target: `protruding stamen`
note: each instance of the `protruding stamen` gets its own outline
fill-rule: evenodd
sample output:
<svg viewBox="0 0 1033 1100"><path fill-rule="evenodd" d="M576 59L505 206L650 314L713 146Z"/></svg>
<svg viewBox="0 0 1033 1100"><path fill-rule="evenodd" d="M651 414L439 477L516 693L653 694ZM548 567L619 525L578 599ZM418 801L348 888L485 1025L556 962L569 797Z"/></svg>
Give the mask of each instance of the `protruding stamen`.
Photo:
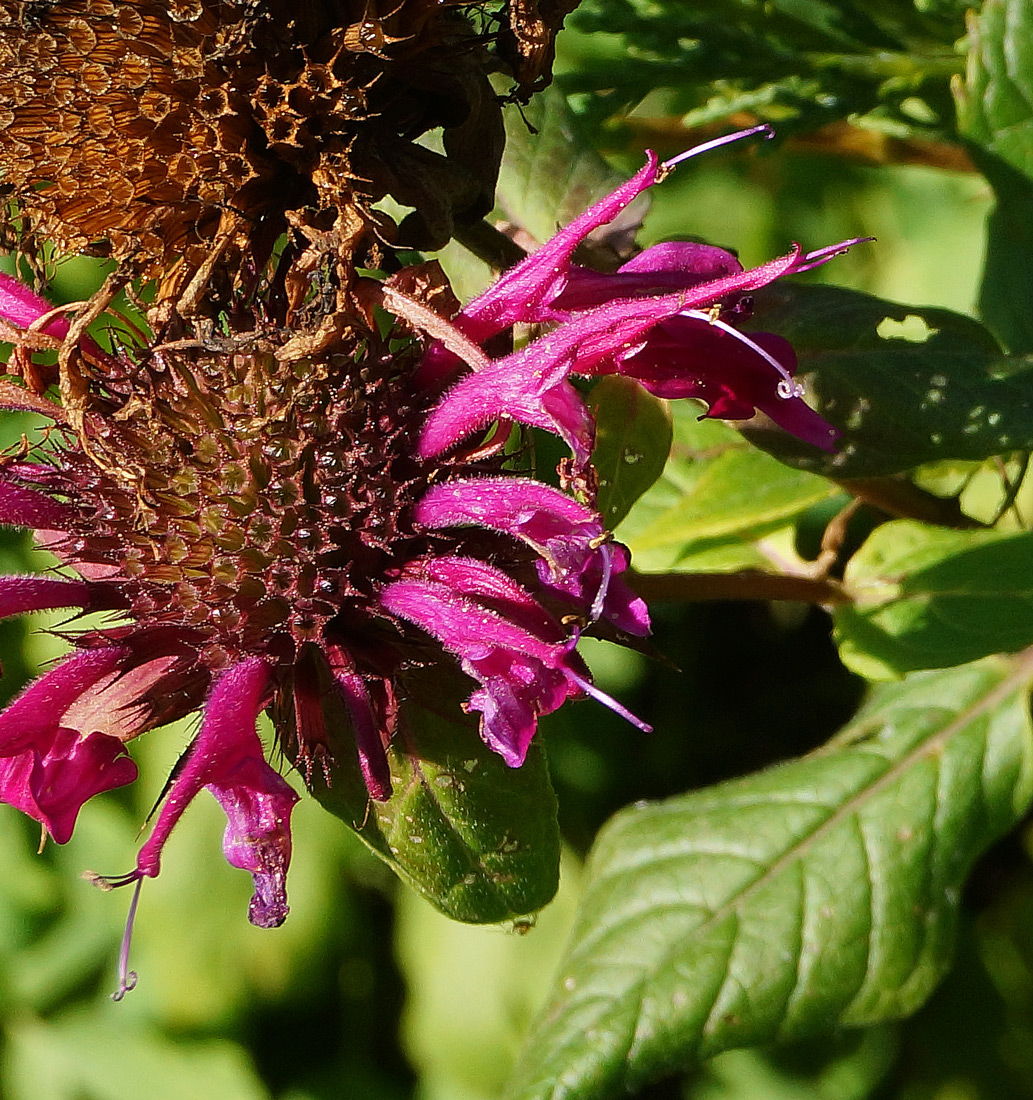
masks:
<svg viewBox="0 0 1033 1100"><path fill-rule="evenodd" d="M803 272L822 265L837 256L843 254L855 245L875 241L876 237L866 237L849 239L803 255L791 270L793 274Z"/></svg>
<svg viewBox="0 0 1033 1100"><path fill-rule="evenodd" d="M136 972L129 970L129 953L134 923L143 879L142 875L138 874L129 910L125 929L119 953L118 968L118 976L119 982L117 990L111 994L111 999L116 1002L122 1001L126 993L136 988L138 977Z"/></svg>
<svg viewBox="0 0 1033 1100"><path fill-rule="evenodd" d="M589 681L585 679L568 669L564 674L586 694L593 698L643 732L647 733L652 732L652 727L634 715L614 698L601 690Z"/></svg>
<svg viewBox="0 0 1033 1100"><path fill-rule="evenodd" d="M716 138L691 148L662 163L662 167L669 170L688 159L722 146L742 140L753 135L763 133L766 139L771 139L775 132L771 125L764 123L753 127Z"/></svg>
<svg viewBox="0 0 1033 1100"><path fill-rule="evenodd" d="M134 989L137 983L137 974L129 969L129 953L134 924L144 875L138 869L119 876L103 876L91 871L83 871L82 878L106 892L135 883L119 953L118 964L118 989L110 995L112 1000L117 1002L122 1000L126 993Z"/></svg>
<svg viewBox="0 0 1033 1100"><path fill-rule="evenodd" d="M794 379L790 373L778 360L745 334L723 321L714 317L710 313L697 310L684 310L680 315L704 321L727 333L750 348L768 363L782 376L776 388L777 394L785 400L802 396L804 392L802 385Z"/></svg>
<svg viewBox="0 0 1033 1100"><path fill-rule="evenodd" d="M602 565L599 587L590 609L590 618L592 622L597 622L602 618L612 574L612 547L608 544L602 544L599 549Z"/></svg>

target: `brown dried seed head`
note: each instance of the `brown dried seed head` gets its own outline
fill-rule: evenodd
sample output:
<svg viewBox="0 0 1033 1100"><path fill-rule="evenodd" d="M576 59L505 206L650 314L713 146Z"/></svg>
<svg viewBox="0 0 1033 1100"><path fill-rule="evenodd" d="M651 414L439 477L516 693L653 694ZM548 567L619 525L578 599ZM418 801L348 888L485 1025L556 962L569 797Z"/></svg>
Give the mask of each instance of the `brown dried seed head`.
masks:
<svg viewBox="0 0 1033 1100"><path fill-rule="evenodd" d="M236 283L266 263L278 234L328 213L348 229L348 248L361 252L385 233L385 219L370 206L389 193L420 209L401 227L400 245L435 248L446 241L456 220L480 218L490 207L502 140L499 106L486 78L489 45L497 29L475 4L450 0L269 0L52 0L45 4L0 0L0 120L6 135L0 146L0 196L13 200L24 245L46 238L61 252L112 253L128 273L158 279L168 294L181 295L199 269L211 267L208 309L223 308ZM419 136L441 126L449 136L447 157L414 144ZM350 282L352 257L337 252L328 270L339 286ZM506 47L526 80L527 56L520 60L521 28L512 27ZM314 236L293 231L288 251L304 257L316 246ZM517 9L525 28L538 3L526 0ZM176 265L180 278L164 277Z"/></svg>

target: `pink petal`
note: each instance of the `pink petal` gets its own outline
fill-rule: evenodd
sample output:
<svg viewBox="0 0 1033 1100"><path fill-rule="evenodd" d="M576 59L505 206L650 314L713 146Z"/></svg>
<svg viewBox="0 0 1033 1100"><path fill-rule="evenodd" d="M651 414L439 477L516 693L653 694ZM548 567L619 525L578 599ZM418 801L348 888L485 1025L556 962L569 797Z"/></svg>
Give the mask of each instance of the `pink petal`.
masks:
<svg viewBox="0 0 1033 1100"><path fill-rule="evenodd" d="M432 487L416 507L416 520L430 527L446 527L475 524L508 534L525 542L542 557L537 569L544 588L569 599L573 606L595 619L605 618L622 630L641 636L650 632L647 606L615 577L627 567L627 555L610 544L599 515L558 490L529 479L511 478L462 479Z"/></svg>
<svg viewBox="0 0 1033 1100"><path fill-rule="evenodd" d="M543 361L541 371L526 361L506 357L482 371L462 378L427 418L419 439L418 452L423 459L436 457L464 439L502 418L553 432L563 438L581 465L588 461L594 440L594 421L582 399L566 379L571 364L565 361L553 363Z"/></svg>
<svg viewBox="0 0 1033 1100"><path fill-rule="evenodd" d="M76 652L59 665L36 680L0 714L0 757L12 756L32 747L46 752L67 711L93 686L115 671L129 651L123 647L109 646Z"/></svg>
<svg viewBox="0 0 1033 1100"><path fill-rule="evenodd" d="M566 288L549 304L551 319L562 319L571 313L603 304L616 298L639 297L644 295L689 288L701 284L741 273L743 268L735 256L721 248L694 242L663 242L644 250L612 273L600 273L582 268L572 268Z"/></svg>
<svg viewBox="0 0 1033 1100"><path fill-rule="evenodd" d="M0 318L22 328L28 328L37 320L54 309L53 305L11 276L0 272ZM44 333L62 341L67 335L70 327L69 322L63 314L56 314L41 328ZM85 335L82 341L82 350L93 358L104 362L113 363L112 357L102 350L91 337Z"/></svg>
<svg viewBox="0 0 1033 1100"><path fill-rule="evenodd" d="M367 687L361 676L353 671L341 670L336 673L336 678L350 716L362 775L370 797L377 801L384 801L390 797L392 790L390 771L380 724Z"/></svg>
<svg viewBox="0 0 1033 1100"><path fill-rule="evenodd" d="M181 815L202 787L207 787L225 809L228 819L223 846L228 863L251 872L256 885L249 912L251 922L267 928L281 924L288 912L285 883L291 852L290 815L298 795L266 762L256 730L256 720L265 703L270 679L270 667L257 656L231 667L217 678L208 700L200 732L170 788L152 833L138 854L136 874L153 877L159 873L162 848Z"/></svg>
<svg viewBox="0 0 1033 1100"><path fill-rule="evenodd" d="M50 531L66 531L75 521L77 513L71 506L57 501L43 493L15 484L0 475L0 524L12 526Z"/></svg>
<svg viewBox="0 0 1033 1100"><path fill-rule="evenodd" d="M708 402L709 416L730 419L751 419L759 409L792 435L828 451L834 450L839 433L798 396L786 397L779 392L780 377L757 353L728 334L702 320L675 316L658 327L635 354L616 365L616 372L637 379L645 388L666 399L695 398ZM751 334L749 339L780 361L790 375L796 371L796 357L789 343L774 334Z"/></svg>
<svg viewBox="0 0 1033 1100"><path fill-rule="evenodd" d="M480 731L483 740L513 768L522 764L540 715L553 712L568 698L582 693L573 667L573 641L563 639L559 625L521 588L499 570L471 559L450 558L426 563L426 579L418 577L396 581L385 589L380 598L386 610L419 626L459 658L464 672L482 685L471 694L466 707L482 712Z"/></svg>
<svg viewBox="0 0 1033 1100"><path fill-rule="evenodd" d="M123 742L99 731L80 739L78 732L70 729L60 729L46 754L31 753L33 760L28 786L32 801L38 812L22 807L25 811L45 825L55 841L62 845L71 837L78 813L84 803L96 794L123 786L134 781L137 776L137 767L126 754Z"/></svg>
<svg viewBox="0 0 1033 1100"><path fill-rule="evenodd" d="M115 646L77 652L53 670L36 680L0 714L0 800L13 805L43 824L58 843L65 843L71 836L80 807L95 794L130 782L136 777L136 766L125 756L122 741L103 732L85 728L75 722L74 710L82 696L114 673L129 651Z"/></svg>
<svg viewBox="0 0 1033 1100"><path fill-rule="evenodd" d="M466 306L452 323L466 336L479 344L519 321L535 322L548 319L548 305L563 289L567 281L571 258L576 248L589 233L610 221L641 193L656 182L658 171L657 157L649 150L646 164L632 177L568 224L540 248L500 277L490 288ZM436 343L429 350L421 366L424 379L442 377L457 364L456 356Z"/></svg>
<svg viewBox="0 0 1033 1100"><path fill-rule="evenodd" d="M74 607L84 608L90 606L92 599L91 585L81 581L35 576L1 576L0 581L0 619L41 610Z"/></svg>

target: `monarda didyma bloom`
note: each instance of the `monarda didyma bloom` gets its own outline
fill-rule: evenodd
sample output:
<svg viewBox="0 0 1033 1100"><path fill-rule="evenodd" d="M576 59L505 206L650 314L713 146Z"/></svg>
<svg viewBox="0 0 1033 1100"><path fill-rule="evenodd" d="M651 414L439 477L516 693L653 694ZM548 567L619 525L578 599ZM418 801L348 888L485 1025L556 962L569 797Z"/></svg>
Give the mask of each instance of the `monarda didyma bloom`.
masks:
<svg viewBox="0 0 1033 1100"><path fill-rule="evenodd" d="M136 884L159 873L163 844L190 801L206 787L226 811L225 858L255 877L250 920L268 928L284 921L294 790L264 757L255 722L263 709L292 719L277 730L280 749L305 778L330 764L322 694L335 690L351 724L359 767L373 801L391 796L386 747L397 730L407 667L457 666L471 683L465 709L479 714L481 738L513 768L523 763L539 717L588 694L648 729L596 688L576 648L581 633L596 629L615 639L649 633L648 610L621 579L629 555L608 535L592 497L593 420L569 376L624 373L662 396L703 398L712 416L749 417L758 408L795 435L829 449L837 433L803 403L789 346L774 336L746 336L734 327L746 295L781 275L807 269L836 251L790 255L748 272L727 252L696 244L668 244L646 250L614 274L598 275L571 262L576 244L666 172L651 155L646 167L451 318L441 317L390 281L377 293L427 339L368 338L357 351L342 347L286 364L275 357L281 334L250 307L227 320L228 338L183 331L177 339L110 354L85 337L78 346L85 395L75 415L43 396L54 369L31 362L34 349L59 345L70 329L62 314L9 276L0 277L0 335L16 346L0 404L43 414L52 425L36 448L7 456L0 468L0 523L32 529L60 566L49 575L0 578L0 616L61 607L110 613L106 625L67 631L72 653L28 687L0 716L0 798L33 817L57 843L68 841L84 801L135 779L128 746L139 734L203 709L198 733L170 781L134 868L104 885ZM556 432L570 447L558 489L529 478L515 466L506 443L514 423ZM519 320L551 327L523 349L492 360L482 345ZM123 949L120 994L132 985Z"/></svg>

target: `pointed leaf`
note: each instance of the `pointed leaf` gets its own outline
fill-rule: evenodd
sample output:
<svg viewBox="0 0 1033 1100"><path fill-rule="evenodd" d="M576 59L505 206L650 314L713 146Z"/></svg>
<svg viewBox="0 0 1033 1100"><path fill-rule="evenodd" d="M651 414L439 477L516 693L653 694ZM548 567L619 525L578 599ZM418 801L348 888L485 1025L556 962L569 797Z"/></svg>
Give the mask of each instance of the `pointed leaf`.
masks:
<svg viewBox="0 0 1033 1100"><path fill-rule="evenodd" d="M904 1016L920 1007L949 966L961 883L975 858L1024 814L1033 795L1033 749L1027 696L1033 661L1028 653L1020 661L996 659L945 672L915 674L902 683L881 686L836 743L807 758L687 796L623 811L602 833L591 857L586 892L551 1002L532 1031L506 1100L606 1100L633 1093L646 1084L728 1049L803 1037Z"/></svg>
<svg viewBox="0 0 1033 1100"><path fill-rule="evenodd" d="M334 763L327 780L314 771L311 782L313 793L325 808L343 821L406 881L450 918L472 923L495 923L538 910L550 901L558 887L559 841L555 802L542 749L535 743L521 769L511 769L479 739L477 719L462 712L463 687L440 668L411 675L400 710L399 729L387 750L394 793L386 802L372 802L366 794L346 713L332 693L326 693L324 705Z"/></svg>
<svg viewBox="0 0 1033 1100"><path fill-rule="evenodd" d="M667 402L655 397L632 380L618 376L611 376L602 379L592 390L589 403L597 422L596 440L593 461L599 476L599 507L609 528L615 527L627 514L635 502L662 474L670 451L672 439L671 413Z"/></svg>
<svg viewBox="0 0 1033 1100"><path fill-rule="evenodd" d="M855 602L835 610L836 633L842 659L853 670L872 678L895 678L915 669L948 667L1000 652L1013 652L1033 644L1033 533L1023 532L943 530L907 520L885 524L874 532L848 564L843 583Z"/></svg>
<svg viewBox="0 0 1033 1100"><path fill-rule="evenodd" d="M1033 179L1033 7L1025 0L986 0L978 16L970 20L968 66L965 84L956 87L959 131L962 135L1000 156L1020 171Z"/></svg>

